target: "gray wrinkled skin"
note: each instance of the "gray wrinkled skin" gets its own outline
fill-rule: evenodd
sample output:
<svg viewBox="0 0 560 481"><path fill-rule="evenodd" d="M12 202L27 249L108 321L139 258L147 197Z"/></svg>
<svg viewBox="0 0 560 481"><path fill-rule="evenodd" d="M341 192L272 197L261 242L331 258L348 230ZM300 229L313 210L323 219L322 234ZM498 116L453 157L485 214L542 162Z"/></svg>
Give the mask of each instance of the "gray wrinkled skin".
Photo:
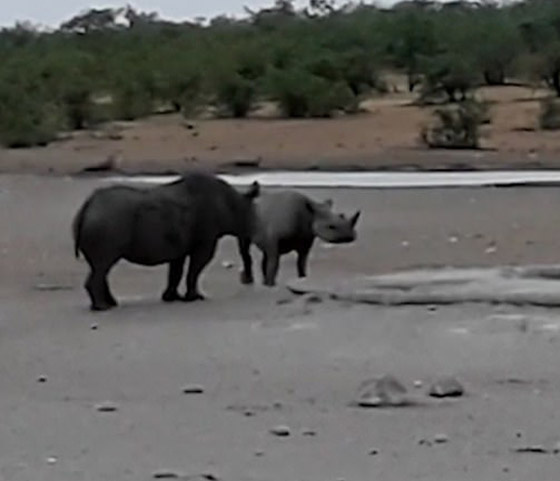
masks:
<svg viewBox="0 0 560 481"><path fill-rule="evenodd" d="M91 309L97 311L106 310L116 306L117 302L110 291L107 276L114 265L121 259L144 266L154 266L169 263L167 286L161 298L167 302L179 300L193 301L205 298L198 290L198 277L214 256L219 239L224 236L231 235L237 237L239 250L243 263L241 282L247 284L253 283L252 262L250 251L251 239L255 218L254 199L258 197L260 186L256 182L243 194L224 181L211 174L193 171L184 175L177 181L152 188L143 188L119 185L96 189L84 203L75 216L73 223L73 233L76 257L82 252L91 269L84 285L90 297ZM182 277L187 256L189 259L189 266L186 278L186 295L180 296L177 289Z"/></svg>
<svg viewBox="0 0 560 481"><path fill-rule="evenodd" d="M297 253L297 264L298 278L307 277L307 262L310 251L316 237L333 244L350 243L356 239L356 232L355 228L360 215L359 210L348 218L344 214L332 212L333 203L330 199L323 202L317 202L296 191L288 190L285 191L263 194L255 201L257 216L256 230L253 239L255 244L263 254L261 268L265 286L275 286L279 267L280 257L293 251Z"/></svg>

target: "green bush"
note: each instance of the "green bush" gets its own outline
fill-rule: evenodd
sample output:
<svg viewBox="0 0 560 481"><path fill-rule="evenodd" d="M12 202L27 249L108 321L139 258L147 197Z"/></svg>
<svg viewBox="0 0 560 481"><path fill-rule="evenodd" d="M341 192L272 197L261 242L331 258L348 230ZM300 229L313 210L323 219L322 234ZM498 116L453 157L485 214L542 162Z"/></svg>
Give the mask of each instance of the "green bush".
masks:
<svg viewBox="0 0 560 481"><path fill-rule="evenodd" d="M487 105L474 100L470 100L454 105L438 108L434 112L435 122L428 126L423 126L420 135L421 141L430 148L465 149L478 149L481 135L480 128L484 123L489 123L490 119Z"/></svg>
<svg viewBox="0 0 560 481"><path fill-rule="evenodd" d="M134 81L119 84L115 87L112 93L113 117L116 120L120 120L131 121L151 115L154 109L153 100L149 93L138 83Z"/></svg>
<svg viewBox="0 0 560 481"><path fill-rule="evenodd" d="M96 123L94 104L91 98L92 93L86 88L75 88L66 92L61 99L62 107L68 128L72 130L78 130L91 127Z"/></svg>
<svg viewBox="0 0 560 481"><path fill-rule="evenodd" d="M331 117L336 111L351 111L356 109L356 99L347 85L342 82L332 82L302 70L292 70L275 71L271 76L270 87L271 97L278 103L283 115L290 118L314 117L319 118Z"/></svg>
<svg viewBox="0 0 560 481"><path fill-rule="evenodd" d="M118 10L92 10L64 23L65 27L53 32L41 32L23 24L0 30L0 96L18 86L21 106L10 107L22 125L36 132L50 132L53 128L86 129L107 117L132 120L159 111L173 110L188 117L209 104L216 104L224 115L242 117L249 114L253 105L266 97L277 101L284 115L290 117L328 117L337 112L355 112L360 100L373 92L386 93L387 87L379 77L380 70L407 74L411 91L420 81L423 87L422 102L465 102L480 83L503 84L510 78L534 78L560 96L560 3L549 0L522 0L518 2L479 2L475 9L472 3L458 2L445 8L432 8L425 2L401 2L394 8L378 8L374 6L328 3L326 10L314 5L310 10L296 9L290 0L282 0L241 20L222 18L205 25L195 22L174 23L161 20L155 15L126 11L132 22L129 28L117 23ZM19 138L24 131L4 118L4 131L17 132L9 137ZM102 105L94 100L107 93L111 101ZM56 111L56 121L48 120L52 115L44 113L43 109ZM43 133L36 138L50 138Z"/></svg>
<svg viewBox="0 0 560 481"><path fill-rule="evenodd" d="M73 48L66 51L54 51L42 58L38 67L39 71L38 75L43 93L59 105L65 120L66 128L72 130L79 130L91 127L97 123L96 114L92 98L95 90L95 73L93 57L87 53L79 52Z"/></svg>
<svg viewBox="0 0 560 481"><path fill-rule="evenodd" d="M256 87L254 82L245 78L238 74L234 74L221 80L218 84L217 89L217 100L220 110L227 115L237 118L243 118L247 116L253 108L256 97Z"/></svg>
<svg viewBox="0 0 560 481"><path fill-rule="evenodd" d="M63 116L56 104L41 99L23 95L18 96L16 91L12 91L13 98L0 101L0 143L6 148L20 148L40 146L44 146L55 140L63 125Z"/></svg>
<svg viewBox="0 0 560 481"><path fill-rule="evenodd" d="M156 96L158 100L167 105L175 112L180 112L187 117L196 113L200 104L204 102L204 81L200 66L194 65L194 61L191 56L185 55L178 59L174 55L166 54L160 64L156 76L155 84Z"/></svg>
<svg viewBox="0 0 560 481"><path fill-rule="evenodd" d="M461 57L459 54L446 54L426 59L425 58L424 71L424 81L422 86L421 99L427 103L435 101L440 97L449 102L466 101L467 95L475 85L475 70L469 60Z"/></svg>

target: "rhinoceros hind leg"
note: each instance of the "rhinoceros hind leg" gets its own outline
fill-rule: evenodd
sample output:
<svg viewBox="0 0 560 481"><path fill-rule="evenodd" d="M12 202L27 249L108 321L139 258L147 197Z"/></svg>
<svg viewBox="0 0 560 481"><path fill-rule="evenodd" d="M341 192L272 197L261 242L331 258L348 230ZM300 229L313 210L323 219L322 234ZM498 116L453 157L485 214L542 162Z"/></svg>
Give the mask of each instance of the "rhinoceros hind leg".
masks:
<svg viewBox="0 0 560 481"><path fill-rule="evenodd" d="M276 247L272 248L268 248L263 255L262 264L263 278L263 282L265 286L272 287L276 285L276 278L278 274L280 261L280 256L277 248Z"/></svg>
<svg viewBox="0 0 560 481"><path fill-rule="evenodd" d="M189 266L186 279L186 293L182 300L186 302L191 302L199 300L204 300L205 296L201 294L198 288L198 280L201 273L212 259L215 253L217 245L217 240L214 240L206 244L200 244L191 252L190 257Z"/></svg>
<svg viewBox="0 0 560 481"><path fill-rule="evenodd" d="M104 311L116 306L117 302L112 295L108 283L107 276L110 270L116 262L116 260L109 262L105 262L99 265L94 265L90 264L90 272L85 283L85 288L89 295L91 303L90 308L93 311Z"/></svg>
<svg viewBox="0 0 560 481"><path fill-rule="evenodd" d="M184 272L184 267L186 256L184 256L181 258L173 261L169 263L168 274L168 279L166 288L162 295L162 300L165 302L171 302L178 301L182 299L178 292L178 287Z"/></svg>

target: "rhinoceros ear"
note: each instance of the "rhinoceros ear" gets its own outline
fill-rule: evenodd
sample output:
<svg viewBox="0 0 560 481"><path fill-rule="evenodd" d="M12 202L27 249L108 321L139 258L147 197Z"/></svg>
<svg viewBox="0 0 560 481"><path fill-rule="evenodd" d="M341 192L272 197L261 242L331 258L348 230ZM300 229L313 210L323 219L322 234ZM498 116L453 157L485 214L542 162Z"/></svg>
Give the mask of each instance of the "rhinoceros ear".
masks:
<svg viewBox="0 0 560 481"><path fill-rule="evenodd" d="M259 196L260 192L260 185L258 181L254 181L250 186L248 190L244 194L247 198L252 199L253 199Z"/></svg>
<svg viewBox="0 0 560 481"><path fill-rule="evenodd" d="M353 228L354 227L355 227L359 218L361 214L361 211L357 210L354 215L350 218L350 222Z"/></svg>
<svg viewBox="0 0 560 481"><path fill-rule="evenodd" d="M323 200L323 205L329 209L332 209L334 204L333 200L329 198L324 201Z"/></svg>

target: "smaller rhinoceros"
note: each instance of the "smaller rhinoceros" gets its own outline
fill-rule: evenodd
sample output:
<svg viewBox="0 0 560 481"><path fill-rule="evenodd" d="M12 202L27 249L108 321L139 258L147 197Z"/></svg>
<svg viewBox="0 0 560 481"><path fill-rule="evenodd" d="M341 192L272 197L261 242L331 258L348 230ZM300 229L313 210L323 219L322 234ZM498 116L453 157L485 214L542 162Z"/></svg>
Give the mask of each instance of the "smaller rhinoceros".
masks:
<svg viewBox="0 0 560 481"><path fill-rule="evenodd" d="M326 242L335 244L350 243L356 239L355 227L360 216L360 211L356 211L349 219L344 214L332 212L333 203L331 199L320 202L313 200L299 192L291 190L262 194L255 201L257 219L253 242L263 254L261 266L264 286L275 286L279 267L280 257L293 251L297 252L297 269L298 277L306 277L307 261L316 236Z"/></svg>

